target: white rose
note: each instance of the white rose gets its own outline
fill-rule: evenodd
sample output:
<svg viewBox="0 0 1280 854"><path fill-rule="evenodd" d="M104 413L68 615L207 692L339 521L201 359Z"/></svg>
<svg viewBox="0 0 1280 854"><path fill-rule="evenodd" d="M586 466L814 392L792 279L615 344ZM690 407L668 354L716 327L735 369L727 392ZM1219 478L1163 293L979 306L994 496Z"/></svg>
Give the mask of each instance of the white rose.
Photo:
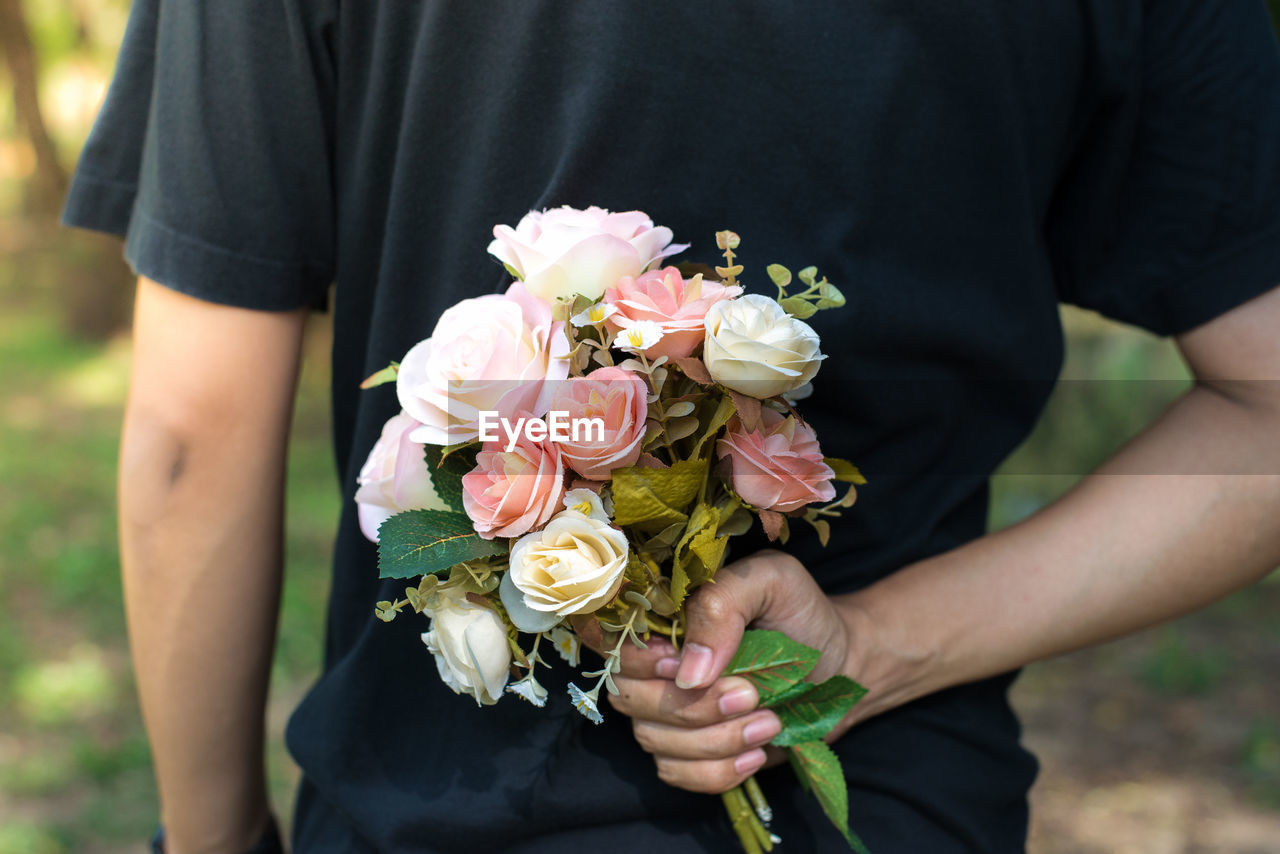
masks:
<svg viewBox="0 0 1280 854"><path fill-rule="evenodd" d="M542 530L523 536L512 545L508 578L524 595L524 605L535 611L550 612L562 617L593 612L613 598L621 586L628 555L628 542L623 532L609 525L607 519L570 509L557 513Z"/></svg>
<svg viewBox="0 0 1280 854"><path fill-rule="evenodd" d="M431 619L429 631L423 634L422 639L435 658L440 677L454 692L473 696L479 705L493 705L501 696L507 682L512 656L504 623L494 610L471 603L460 590L453 588L442 592L440 606L426 612Z"/></svg>
<svg viewBox="0 0 1280 854"><path fill-rule="evenodd" d="M425 458L423 444L410 440L410 435L422 425L402 412L388 420L360 472L355 500L358 506L358 517L362 533L373 542L378 542L378 529L383 522L399 512L415 509L449 509L435 492Z"/></svg>
<svg viewBox="0 0 1280 854"><path fill-rule="evenodd" d="M809 325L787 314L776 301L766 296L751 294L735 299L716 302L706 316L703 359L712 378L726 387L755 398L766 399L800 387L812 380L825 356L820 351L820 338Z"/></svg>
<svg viewBox="0 0 1280 854"><path fill-rule="evenodd" d="M622 277L636 277L666 256L682 251L688 245L672 245L672 230L655 224L641 211L613 213L595 206L582 211L566 206L541 212L532 211L523 217L514 230L508 225L496 225L488 251L517 273L531 293L550 304L561 298L581 294L595 301Z"/></svg>

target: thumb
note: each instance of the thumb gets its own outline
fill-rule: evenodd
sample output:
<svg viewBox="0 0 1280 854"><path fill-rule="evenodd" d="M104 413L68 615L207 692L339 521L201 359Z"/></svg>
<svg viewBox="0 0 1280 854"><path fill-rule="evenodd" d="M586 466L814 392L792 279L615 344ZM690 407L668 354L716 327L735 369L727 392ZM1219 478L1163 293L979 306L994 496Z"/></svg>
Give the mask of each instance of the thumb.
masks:
<svg viewBox="0 0 1280 854"><path fill-rule="evenodd" d="M686 631L675 681L678 687L686 689L706 688L715 682L727 667L739 645L746 627L765 612L778 576L772 558L779 553L761 552L726 566L717 572L714 582L699 587L685 602Z"/></svg>

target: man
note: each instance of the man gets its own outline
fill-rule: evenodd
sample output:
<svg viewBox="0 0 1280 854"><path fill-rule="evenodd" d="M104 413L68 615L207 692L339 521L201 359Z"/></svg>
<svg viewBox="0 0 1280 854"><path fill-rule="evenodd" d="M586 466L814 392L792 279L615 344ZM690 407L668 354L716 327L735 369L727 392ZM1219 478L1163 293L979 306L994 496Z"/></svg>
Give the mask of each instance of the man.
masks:
<svg viewBox="0 0 1280 854"><path fill-rule="evenodd" d="M138 0L105 111L86 149L68 207L69 222L127 234L127 255L139 273L135 363L121 459L121 539L131 638L171 852L241 852L273 833L262 780L262 715L280 576L282 470L303 320L333 279L335 446L345 492L395 403L390 389L358 393L359 380L405 351L457 299L503 288L507 277L484 257L490 226L554 204L646 209L709 261L711 233L728 225L743 235L746 262L816 263L850 296L850 307L815 320L829 356L806 410L829 453L858 460L872 480L826 550L801 537L784 552L747 552L690 602L689 640L677 661L658 648L628 657L616 713L595 729L561 702L540 711L512 701L478 711L439 686L413 620L376 623L372 603L388 597L348 502L337 541L324 674L292 718L287 740L304 773L293 840L296 852L615 849L730 850L735 843L713 799L689 794L722 791L762 766L771 717L737 681L716 679L746 623L779 629L825 650L818 677L843 669L871 688L836 743L851 790L851 822L874 852L1021 851L1033 766L1004 695L1019 665L1176 616L1251 582L1279 562L1280 346L1280 59L1261 4L1242 0L1059 0L1038 4L857 2L818 8L766 2L666 3L184 3ZM987 475L1030 429L1061 361L1060 298L1174 336L1200 382L1099 474L1053 506L1007 532L982 537ZM844 847L792 780L765 771L761 777L795 851Z"/></svg>

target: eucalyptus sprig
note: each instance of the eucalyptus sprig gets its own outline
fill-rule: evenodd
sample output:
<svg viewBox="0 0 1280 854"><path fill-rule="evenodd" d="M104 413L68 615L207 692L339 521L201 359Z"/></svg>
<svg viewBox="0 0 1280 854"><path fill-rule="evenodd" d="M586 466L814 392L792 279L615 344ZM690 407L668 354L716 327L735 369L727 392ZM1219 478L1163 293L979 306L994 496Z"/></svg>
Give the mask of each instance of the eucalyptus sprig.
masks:
<svg viewBox="0 0 1280 854"><path fill-rule="evenodd" d="M818 269L813 266L805 267L794 276L807 286L806 290L789 296L787 289L793 280L791 270L780 264L770 264L765 270L778 289L777 301L787 313L801 320L807 319L820 310L845 306L845 298L841 291L827 280L825 276L818 280Z"/></svg>

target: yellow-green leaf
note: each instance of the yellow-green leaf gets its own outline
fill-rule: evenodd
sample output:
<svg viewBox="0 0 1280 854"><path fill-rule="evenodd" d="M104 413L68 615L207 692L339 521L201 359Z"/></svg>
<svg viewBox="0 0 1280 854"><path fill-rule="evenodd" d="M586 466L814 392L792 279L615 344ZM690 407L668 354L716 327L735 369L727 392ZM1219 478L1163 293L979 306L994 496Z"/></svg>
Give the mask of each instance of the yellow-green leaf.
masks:
<svg viewBox="0 0 1280 854"><path fill-rule="evenodd" d="M659 530L688 519L685 511L700 491L707 472L707 461L695 459L677 462L667 469L634 467L614 470L611 477L615 522L622 527L636 525L651 530Z"/></svg>
<svg viewBox="0 0 1280 854"><path fill-rule="evenodd" d="M790 315L798 319L803 320L810 318L818 311L817 306L802 297L796 296L794 297L789 297L779 300L781 307Z"/></svg>
<svg viewBox="0 0 1280 854"><path fill-rule="evenodd" d="M858 468L848 461L839 458L825 457L824 462L834 471L834 479L838 481L852 483L856 485L865 485L867 481Z"/></svg>
<svg viewBox="0 0 1280 854"><path fill-rule="evenodd" d="M398 374L399 364L395 362L391 362L388 366L376 372L361 382L360 389L370 389L388 383L396 381Z"/></svg>
<svg viewBox="0 0 1280 854"><path fill-rule="evenodd" d="M711 439L724 427L737 411L734 402L730 396L724 395L720 399L712 413L703 432L694 447L692 456L696 458L702 455L705 444ZM714 449L714 443L710 446Z"/></svg>
<svg viewBox="0 0 1280 854"><path fill-rule="evenodd" d="M771 264L766 267L766 272L775 285L781 288L785 288L792 281L792 274L786 267L780 264Z"/></svg>
<svg viewBox="0 0 1280 854"><path fill-rule="evenodd" d="M677 544L673 559L671 597L676 606L680 607L689 591L699 585L711 580L722 563L728 540L728 536L717 536L720 514L719 510L705 503L699 503L693 508L685 533Z"/></svg>

